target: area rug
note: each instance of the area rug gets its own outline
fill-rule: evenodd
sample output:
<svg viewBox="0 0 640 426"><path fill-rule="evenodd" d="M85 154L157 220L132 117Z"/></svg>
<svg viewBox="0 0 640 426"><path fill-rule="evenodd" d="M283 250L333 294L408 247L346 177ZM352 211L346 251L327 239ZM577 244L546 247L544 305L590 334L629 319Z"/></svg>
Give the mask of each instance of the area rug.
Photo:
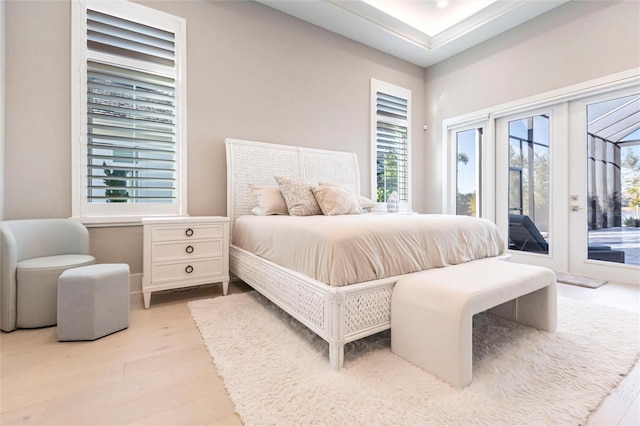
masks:
<svg viewBox="0 0 640 426"><path fill-rule="evenodd" d="M328 344L256 292L251 292L190 302L189 307L238 414L246 425L281 425L304 424L340 425L432 425L506 425L539 424L570 425L585 424L587 418L631 369L640 355L640 319L638 314L559 297L557 333L546 333L485 314L474 315L473 338L473 381L467 388L457 389L395 355L390 351L390 332L384 332L346 345L344 367L339 371L331 371L328 359Z"/></svg>
<svg viewBox="0 0 640 426"><path fill-rule="evenodd" d="M559 282L593 289L598 288L606 283L608 281L595 279L560 272L556 272L556 280Z"/></svg>

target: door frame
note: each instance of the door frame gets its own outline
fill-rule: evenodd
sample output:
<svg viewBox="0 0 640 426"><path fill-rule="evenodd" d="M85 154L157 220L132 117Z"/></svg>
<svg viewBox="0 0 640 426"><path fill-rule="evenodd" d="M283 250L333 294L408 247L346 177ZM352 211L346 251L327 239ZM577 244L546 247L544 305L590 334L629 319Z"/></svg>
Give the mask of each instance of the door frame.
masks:
<svg viewBox="0 0 640 426"><path fill-rule="evenodd" d="M639 86L604 92L574 100L570 102L570 150L572 158L581 159L571 163L571 170L569 184L571 196L578 197L570 202L577 207L577 211L571 211L569 224L570 240L570 260L569 269L571 273L609 281L640 284L639 275L640 271L638 266L588 259L588 223L587 176L587 128L586 109L588 105L640 93L640 84Z"/></svg>
<svg viewBox="0 0 640 426"><path fill-rule="evenodd" d="M564 230L565 246L558 249L565 253L554 252L555 259L545 260L543 255L515 253L510 251L515 262L548 265L557 272L568 272L571 266L572 273L589 276L593 271L569 264L570 250L574 253L576 249L569 241L576 232L569 229L570 219L570 193L574 188L569 186L569 179L579 162L569 163L574 154L570 146L573 146L569 134L571 130L570 103L593 97L634 89L640 90L640 69L632 69L495 106L443 120L442 127L442 156L443 162L442 213L455 214L455 161L453 157L455 138L451 137L458 130L476 126L485 127L483 158L484 164L482 168L484 189L483 194L483 217L496 222L505 240L508 234L508 215L497 207L509 197L501 191L509 185L497 178L499 167L504 167L508 151L501 153L497 146L498 139L496 125L501 118L541 110L555 106L564 105L566 117L565 124L565 170L557 172L553 176L554 181L563 176L566 182L564 190L551 188L554 192L551 216L563 215L567 219L554 221L554 233ZM626 265L621 265L612 269L628 270L626 274L620 275L612 270L606 273L606 279L640 286L637 276L637 268ZM501 202L497 199L499 193L503 193ZM598 261L589 261L587 265ZM571 172L567 165L571 164Z"/></svg>
<svg viewBox="0 0 640 426"><path fill-rule="evenodd" d="M559 213L568 210L568 165L568 106L566 102L534 109L525 109L513 114L495 116L496 140L496 177L505 177L496 179L496 224L503 234L508 237L509 220L508 215L509 202L508 198L509 190L509 138L508 123L512 121L545 114L549 115L549 247L549 254L527 252L515 250L508 250L514 262L543 266L558 271L567 272L568 264L568 251L563 248L568 246L568 215Z"/></svg>

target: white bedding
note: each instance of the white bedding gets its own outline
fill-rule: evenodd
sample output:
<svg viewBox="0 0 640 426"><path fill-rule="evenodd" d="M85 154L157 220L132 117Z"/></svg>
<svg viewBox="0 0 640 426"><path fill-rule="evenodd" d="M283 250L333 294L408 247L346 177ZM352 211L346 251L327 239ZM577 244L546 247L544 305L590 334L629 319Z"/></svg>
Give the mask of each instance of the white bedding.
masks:
<svg viewBox="0 0 640 426"><path fill-rule="evenodd" d="M495 224L487 220L462 216L436 215L364 214L360 215L326 216L262 216L246 215L236 219L233 232L233 244L273 262L328 284L336 287L409 273L431 268L461 263L476 259L501 255L505 249L505 244Z"/></svg>

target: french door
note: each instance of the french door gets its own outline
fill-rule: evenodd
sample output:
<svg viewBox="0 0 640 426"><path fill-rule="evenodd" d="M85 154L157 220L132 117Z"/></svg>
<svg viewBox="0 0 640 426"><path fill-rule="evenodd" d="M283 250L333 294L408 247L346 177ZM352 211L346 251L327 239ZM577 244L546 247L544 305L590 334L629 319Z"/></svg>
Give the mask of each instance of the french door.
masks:
<svg viewBox="0 0 640 426"><path fill-rule="evenodd" d="M513 261L547 267L556 271L567 271L569 262L568 205L567 201L569 186L568 107L566 103L539 109L522 111L496 118L496 223L506 238Z"/></svg>
<svg viewBox="0 0 640 426"><path fill-rule="evenodd" d="M545 108L502 115L495 120L496 148L496 222L508 241L509 251L515 262L544 266L556 271L625 283L640 284L640 139L640 96L637 90L626 90L559 103Z"/></svg>
<svg viewBox="0 0 640 426"><path fill-rule="evenodd" d="M624 90L570 102L570 151L571 155L569 184L570 188L569 209L570 224L569 269L572 273L611 281L640 284L640 216L638 211L640 202L640 90Z"/></svg>

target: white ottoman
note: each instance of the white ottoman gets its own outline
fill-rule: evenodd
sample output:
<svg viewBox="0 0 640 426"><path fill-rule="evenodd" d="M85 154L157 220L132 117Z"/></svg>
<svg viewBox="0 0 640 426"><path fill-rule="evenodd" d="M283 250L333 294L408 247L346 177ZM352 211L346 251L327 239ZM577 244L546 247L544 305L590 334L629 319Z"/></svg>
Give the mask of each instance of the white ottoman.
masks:
<svg viewBox="0 0 640 426"><path fill-rule="evenodd" d="M67 270L62 273L58 279L57 322L57 335L59 341L94 340L127 328L129 323L130 277L128 264L97 264Z"/></svg>
<svg viewBox="0 0 640 426"><path fill-rule="evenodd" d="M472 380L472 315L488 310L491 313L542 330L555 331L557 318L556 303L557 298L555 273L547 268L513 263L492 259L482 259L458 265L426 270L402 277L396 284L392 293L391 314L391 328L392 352L457 387L467 386Z"/></svg>

